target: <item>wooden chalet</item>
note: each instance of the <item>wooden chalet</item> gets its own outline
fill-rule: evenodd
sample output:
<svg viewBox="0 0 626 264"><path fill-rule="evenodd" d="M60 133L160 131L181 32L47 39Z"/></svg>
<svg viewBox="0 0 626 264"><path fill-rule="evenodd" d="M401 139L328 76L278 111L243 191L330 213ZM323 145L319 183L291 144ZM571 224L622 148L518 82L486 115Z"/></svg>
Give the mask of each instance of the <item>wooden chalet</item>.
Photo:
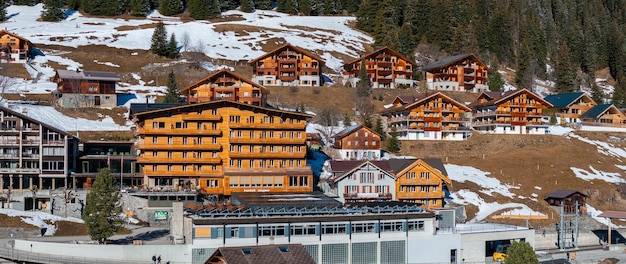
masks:
<svg viewBox="0 0 626 264"><path fill-rule="evenodd" d="M149 188L170 189L182 182L198 186L204 193L220 196L229 196L234 192L311 192L313 188L312 169L306 165L306 124L311 115L262 107L229 100L220 100L173 107L133 112L131 118L136 123L138 132L137 148L141 151L136 162L141 165L144 177L143 183Z"/></svg>
<svg viewBox="0 0 626 264"><path fill-rule="evenodd" d="M404 140L462 140L468 138L471 133L468 125L471 109L455 100L441 93L428 94L419 94L409 97L397 97L393 103L394 106L384 110L381 114L386 117L387 125L387 131L391 131L395 127L399 139Z"/></svg>
<svg viewBox="0 0 626 264"><path fill-rule="evenodd" d="M375 201L396 201L421 204L426 209L442 208L444 205L445 191L451 184L442 161L438 159L388 159L390 160L367 161L346 161L336 160L330 161L331 176L324 181L321 185L325 194L345 203Z"/></svg>
<svg viewBox="0 0 626 264"><path fill-rule="evenodd" d="M358 160L373 160L381 158L381 135L362 125L353 125L341 131L333 136L334 140L334 145L332 146L341 153L341 159Z"/></svg>
<svg viewBox="0 0 626 264"><path fill-rule="evenodd" d="M252 81L226 69L222 69L213 73L206 77L182 89L181 94L186 96L188 103L200 103L218 100L229 100L259 106L265 106L268 92L267 88L257 84Z"/></svg>
<svg viewBox="0 0 626 264"><path fill-rule="evenodd" d="M548 114L556 116L558 124L577 123L581 123L580 116L598 104L587 94L583 92L578 92L576 93L568 93L549 95L543 98L554 106L550 108L546 109Z"/></svg>
<svg viewBox="0 0 626 264"><path fill-rule="evenodd" d="M321 86L325 83L322 74L322 69L325 64L325 60L310 52L287 43L261 56L250 61L253 73L252 81L260 85L267 86Z"/></svg>
<svg viewBox="0 0 626 264"><path fill-rule="evenodd" d="M343 65L344 70L343 74L344 84L349 83L355 88L363 61L364 62L370 82L371 88L396 88L402 85L408 87L414 86L413 71L418 66L413 60L408 58L396 51L388 47L384 47L366 54L359 58Z"/></svg>
<svg viewBox="0 0 626 264"><path fill-rule="evenodd" d="M586 212L586 195L574 190L566 190L560 189L552 192L547 195L544 199L550 206L559 206L563 203L563 212L566 214L576 214L576 203L578 203L578 210L580 214Z"/></svg>
<svg viewBox="0 0 626 264"><path fill-rule="evenodd" d="M591 108L579 117L582 121L582 125L595 126L620 127L626 126L626 115L618 109L615 105L611 104L604 104L600 105L597 105Z"/></svg>
<svg viewBox="0 0 626 264"><path fill-rule="evenodd" d="M465 92L478 92L489 91L488 80L488 75L489 71L488 67L473 54L469 53L465 53L445 58L427 65L422 68L426 75L427 89L432 90L460 91Z"/></svg>
<svg viewBox="0 0 626 264"><path fill-rule="evenodd" d="M448 176L441 159L418 159L416 160L390 160L390 165L396 176L396 196L398 201L405 202L420 203L425 209L442 208L444 205L445 191L452 183Z"/></svg>
<svg viewBox="0 0 626 264"><path fill-rule="evenodd" d="M468 106L472 109L472 126L475 130L486 133L505 134L545 134L549 132L549 116L544 116L544 110L553 107L552 104L530 91L525 89L502 92L482 92L475 101Z"/></svg>
<svg viewBox="0 0 626 264"><path fill-rule="evenodd" d="M119 76L113 72L85 71L57 70L53 80L57 85L57 90L52 94L58 98L57 102L61 107L72 108L97 107L117 107L116 83L120 81Z"/></svg>
<svg viewBox="0 0 626 264"><path fill-rule="evenodd" d="M307 250L300 244L281 244L277 245L264 245L248 246L226 247L219 247L203 264L291 264L295 263L302 264L315 264L315 261Z"/></svg>
<svg viewBox="0 0 626 264"><path fill-rule="evenodd" d="M5 63L22 63L27 61L33 57L32 51L34 46L28 39L21 37L13 33L6 30L0 30L0 62Z"/></svg>

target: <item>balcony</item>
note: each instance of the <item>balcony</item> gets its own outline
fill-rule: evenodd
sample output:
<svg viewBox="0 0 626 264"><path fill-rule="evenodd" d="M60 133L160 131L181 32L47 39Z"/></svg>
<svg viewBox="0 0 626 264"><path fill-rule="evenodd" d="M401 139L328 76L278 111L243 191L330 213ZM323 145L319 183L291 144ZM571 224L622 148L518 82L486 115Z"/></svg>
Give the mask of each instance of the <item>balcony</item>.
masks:
<svg viewBox="0 0 626 264"><path fill-rule="evenodd" d="M183 113L182 118L184 121L206 121L221 122L222 120L222 116L218 115L208 115L204 114L200 115L196 114L184 114Z"/></svg>
<svg viewBox="0 0 626 264"><path fill-rule="evenodd" d="M306 152L270 152L266 151L264 152L230 152L229 154L230 158L243 159L264 159L268 158L287 159L300 159L305 158Z"/></svg>
<svg viewBox="0 0 626 264"><path fill-rule="evenodd" d="M0 168L0 173L10 173L33 174L38 174L41 172L40 169L34 168Z"/></svg>
<svg viewBox="0 0 626 264"><path fill-rule="evenodd" d="M275 130L303 130L306 126L306 122L302 122L298 123L292 123L294 124L288 123L229 123L229 128L236 129L252 129Z"/></svg>
<svg viewBox="0 0 626 264"><path fill-rule="evenodd" d="M279 75L277 78L282 81L292 81L297 80L298 76L294 75Z"/></svg>
<svg viewBox="0 0 626 264"><path fill-rule="evenodd" d="M65 142L61 140L46 140L42 141L42 144L45 145L50 145L63 146Z"/></svg>
<svg viewBox="0 0 626 264"><path fill-rule="evenodd" d="M237 80L231 77L227 77L221 76L223 77L219 77L213 82L216 83L236 83L237 81Z"/></svg>
<svg viewBox="0 0 626 264"><path fill-rule="evenodd" d="M401 199L416 199L414 200L423 199L440 199L445 197L444 193L440 191L436 192L421 192L418 190L414 192L397 192L396 195L396 199L400 200Z"/></svg>
<svg viewBox="0 0 626 264"><path fill-rule="evenodd" d="M360 200L364 199L373 200L391 200L392 198L392 194L390 193L344 193L343 196L345 200Z"/></svg>
<svg viewBox="0 0 626 264"><path fill-rule="evenodd" d="M222 160L220 157L212 158L214 157L209 157L195 158L191 157L183 158L171 158L153 157L150 156L146 157L141 157L137 158L137 163L144 164L220 164Z"/></svg>
<svg viewBox="0 0 626 264"><path fill-rule="evenodd" d="M218 130L210 130L190 128L147 128L143 127L145 128L139 130L139 134L146 135L199 135L218 136L222 136L222 131Z"/></svg>
<svg viewBox="0 0 626 264"><path fill-rule="evenodd" d="M221 151L223 147L219 144L195 144L191 143L185 144L152 144L143 142L145 143L139 145L138 148L145 151L156 150L198 150L217 151Z"/></svg>
<svg viewBox="0 0 626 264"><path fill-rule="evenodd" d="M38 154L33 154L23 153L22 156L23 159L39 159L40 155Z"/></svg>
<svg viewBox="0 0 626 264"><path fill-rule="evenodd" d="M144 171L144 175L151 177L159 176L162 177L169 177L167 176L174 177L184 177L206 175L206 174L201 171L195 171L190 170L186 171Z"/></svg>
<svg viewBox="0 0 626 264"><path fill-rule="evenodd" d="M301 145L305 144L305 138L230 138L229 141L232 144L264 144L269 145L273 144L288 145Z"/></svg>
<svg viewBox="0 0 626 264"><path fill-rule="evenodd" d="M400 116L398 117L394 117L388 118L388 122L398 122L415 121L423 121L425 117L421 116Z"/></svg>

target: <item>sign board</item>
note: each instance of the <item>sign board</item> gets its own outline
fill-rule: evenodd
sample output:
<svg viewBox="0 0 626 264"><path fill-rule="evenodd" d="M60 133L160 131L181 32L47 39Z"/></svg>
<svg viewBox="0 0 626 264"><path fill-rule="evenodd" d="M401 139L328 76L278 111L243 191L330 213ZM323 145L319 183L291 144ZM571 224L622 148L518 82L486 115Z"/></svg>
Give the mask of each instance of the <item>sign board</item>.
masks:
<svg viewBox="0 0 626 264"><path fill-rule="evenodd" d="M155 211L155 220L167 220L168 218L168 212L166 211Z"/></svg>
<svg viewBox="0 0 626 264"><path fill-rule="evenodd" d="M379 197L378 193L358 193L357 196L359 198L377 198Z"/></svg>

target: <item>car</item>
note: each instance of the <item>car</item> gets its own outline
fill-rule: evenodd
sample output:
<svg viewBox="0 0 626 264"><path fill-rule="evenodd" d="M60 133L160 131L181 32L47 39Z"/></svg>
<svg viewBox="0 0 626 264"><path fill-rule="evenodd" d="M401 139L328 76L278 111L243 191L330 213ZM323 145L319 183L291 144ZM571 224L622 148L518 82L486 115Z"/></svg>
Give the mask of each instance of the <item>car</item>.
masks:
<svg viewBox="0 0 626 264"><path fill-rule="evenodd" d="M496 247L496 251L493 254L493 261L498 262L506 262L508 255L506 254L507 250L510 245L511 244L501 244Z"/></svg>

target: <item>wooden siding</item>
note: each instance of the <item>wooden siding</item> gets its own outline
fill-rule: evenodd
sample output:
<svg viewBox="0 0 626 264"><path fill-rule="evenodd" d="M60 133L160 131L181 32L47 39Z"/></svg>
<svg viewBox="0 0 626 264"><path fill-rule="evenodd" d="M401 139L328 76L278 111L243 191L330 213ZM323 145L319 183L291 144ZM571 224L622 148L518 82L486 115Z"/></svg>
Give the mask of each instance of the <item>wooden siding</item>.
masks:
<svg viewBox="0 0 626 264"><path fill-rule="evenodd" d="M251 111L242 107L224 106L200 111L185 112L169 116L165 115L144 120L139 127L140 138L138 142L141 155L138 159L138 163L142 164L144 175L151 178L196 179L200 187L208 194L229 195L233 192L309 192L313 190L313 179L310 167L306 166L306 134L305 130L306 122L305 118L287 117L283 118L278 114L271 111Z"/></svg>
<svg viewBox="0 0 626 264"><path fill-rule="evenodd" d="M263 88L252 84L253 83L227 71L222 71L218 73L201 80L184 89L189 103L198 103L207 102L215 100L230 100L258 106L264 106L266 102L267 91Z"/></svg>
<svg viewBox="0 0 626 264"><path fill-rule="evenodd" d="M394 126L398 132L407 131L443 131L466 130L468 129L466 124L469 120L466 116L467 111L458 107L459 103L447 100L441 96L437 96L417 106L404 111L394 112L386 114L388 118L387 130L389 133Z"/></svg>
<svg viewBox="0 0 626 264"><path fill-rule="evenodd" d="M419 160L411 166L396 176L396 196L398 201L422 203L424 208L430 209L443 207L443 199L446 195L443 191L444 183L450 181L446 176L441 174L436 170Z"/></svg>
<svg viewBox="0 0 626 264"><path fill-rule="evenodd" d="M428 88L432 90L460 91L465 92L479 92L488 90L488 68L477 61L472 60L472 56L448 66L431 72L426 72L426 79L428 84Z"/></svg>
<svg viewBox="0 0 626 264"><path fill-rule="evenodd" d="M254 79L258 84L267 86L276 85L282 85L277 81L290 83L296 81L298 85L311 86L320 86L322 82L321 77L322 67L324 62L316 59L296 49L287 46L272 53L268 53L261 59L252 62ZM302 77L310 77L308 80Z"/></svg>
<svg viewBox="0 0 626 264"><path fill-rule="evenodd" d="M524 126L545 126L549 125L542 121L544 109L548 109L548 106L526 93L520 93L517 95L512 97L508 100L504 101L498 105L494 111L487 109L475 109L473 113L473 127L481 130L482 127L489 127L495 125Z"/></svg>
<svg viewBox="0 0 626 264"><path fill-rule="evenodd" d="M116 94L116 83L112 81L106 81L84 80L67 80L57 80L58 89L63 93L72 94Z"/></svg>
<svg viewBox="0 0 626 264"><path fill-rule="evenodd" d="M334 147L340 149L352 149L373 150L377 150L381 148L381 137L377 134L365 127L361 127L361 128L342 138L338 140L335 140L335 144Z"/></svg>
<svg viewBox="0 0 626 264"><path fill-rule="evenodd" d="M344 75L351 79L358 78L363 59L366 67L367 74L371 82L377 83L376 88L392 88L391 84L396 82L397 79L408 80L413 80L413 63L407 60L398 53L388 48L372 53L370 56L365 56L356 61L344 65Z"/></svg>

